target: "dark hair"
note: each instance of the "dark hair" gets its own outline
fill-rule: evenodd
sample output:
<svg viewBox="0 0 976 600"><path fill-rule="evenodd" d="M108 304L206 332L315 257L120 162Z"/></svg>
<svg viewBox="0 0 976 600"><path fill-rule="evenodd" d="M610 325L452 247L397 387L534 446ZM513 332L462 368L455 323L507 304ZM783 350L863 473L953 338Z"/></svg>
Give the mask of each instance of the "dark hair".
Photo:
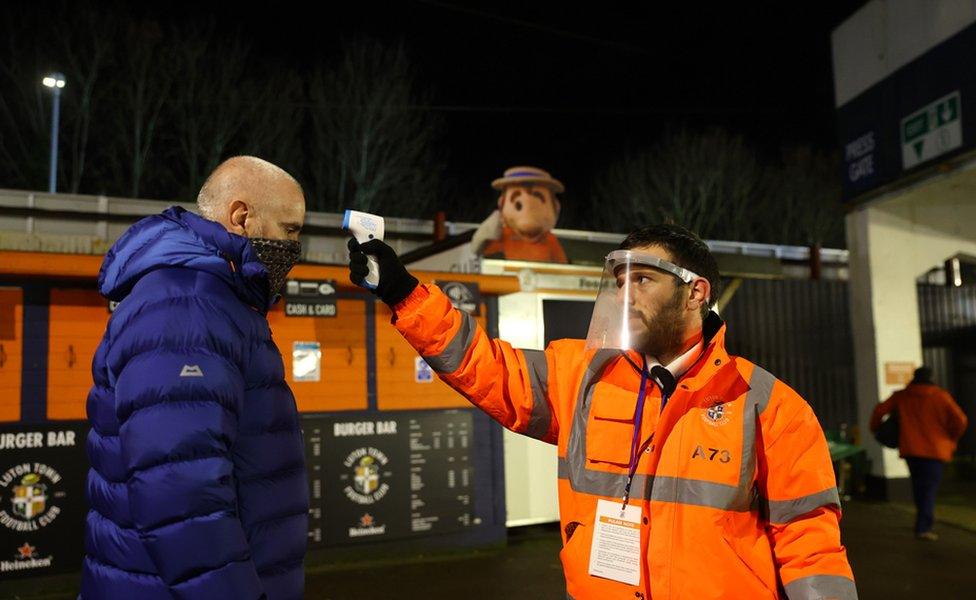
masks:
<svg viewBox="0 0 976 600"><path fill-rule="evenodd" d="M914 383L932 383L933 379L933 372L931 368L923 365L915 370L912 381Z"/></svg>
<svg viewBox="0 0 976 600"><path fill-rule="evenodd" d="M721 285L721 281L716 260L705 243L691 231L680 226L671 224L661 224L643 227L630 233L620 245L620 249L630 249L648 246L658 246L666 250L675 264L691 271L709 281L711 291L709 301L702 309L702 318L704 319L710 308L718 299Z"/></svg>

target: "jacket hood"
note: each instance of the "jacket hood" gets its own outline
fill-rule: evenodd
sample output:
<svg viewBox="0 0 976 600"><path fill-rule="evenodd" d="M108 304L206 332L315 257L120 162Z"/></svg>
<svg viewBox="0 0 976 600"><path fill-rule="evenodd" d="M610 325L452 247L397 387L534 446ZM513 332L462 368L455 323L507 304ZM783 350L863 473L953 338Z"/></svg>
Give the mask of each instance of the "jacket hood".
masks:
<svg viewBox="0 0 976 600"><path fill-rule="evenodd" d="M99 291L110 300L122 301L141 278L156 269L174 267L193 269L211 274L225 281L242 301L263 312L268 310L274 298L269 292L268 273L246 238L229 232L220 225L175 206L167 209L160 214L145 218L132 225L110 249L103 260L98 279Z"/></svg>

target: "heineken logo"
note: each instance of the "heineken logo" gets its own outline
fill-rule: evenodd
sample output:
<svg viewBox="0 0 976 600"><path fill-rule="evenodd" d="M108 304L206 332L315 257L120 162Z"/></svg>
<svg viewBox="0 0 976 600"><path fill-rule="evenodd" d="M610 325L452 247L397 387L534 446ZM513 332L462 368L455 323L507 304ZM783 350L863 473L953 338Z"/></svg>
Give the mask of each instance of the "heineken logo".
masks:
<svg viewBox="0 0 976 600"><path fill-rule="evenodd" d="M53 563L53 555L40 556L36 547L24 541L24 544L18 547L13 555L14 560L0 560L0 572L9 572L51 567Z"/></svg>
<svg viewBox="0 0 976 600"><path fill-rule="evenodd" d="M377 523L375 518L368 513L364 513L358 520L355 526L348 528L348 538L379 535L386 534L386 525Z"/></svg>

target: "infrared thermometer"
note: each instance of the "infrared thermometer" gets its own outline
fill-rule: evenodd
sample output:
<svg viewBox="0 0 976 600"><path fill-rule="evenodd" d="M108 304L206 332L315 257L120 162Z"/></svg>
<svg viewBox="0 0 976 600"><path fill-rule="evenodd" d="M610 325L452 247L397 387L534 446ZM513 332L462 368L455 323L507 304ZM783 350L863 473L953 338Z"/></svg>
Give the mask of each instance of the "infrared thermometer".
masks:
<svg viewBox="0 0 976 600"><path fill-rule="evenodd" d="M357 241L362 244L375 239L383 241L385 225L382 217L368 213L350 210L345 210L342 228L350 232ZM379 266L375 257L367 254L368 273L362 284L369 289L376 289L379 281Z"/></svg>

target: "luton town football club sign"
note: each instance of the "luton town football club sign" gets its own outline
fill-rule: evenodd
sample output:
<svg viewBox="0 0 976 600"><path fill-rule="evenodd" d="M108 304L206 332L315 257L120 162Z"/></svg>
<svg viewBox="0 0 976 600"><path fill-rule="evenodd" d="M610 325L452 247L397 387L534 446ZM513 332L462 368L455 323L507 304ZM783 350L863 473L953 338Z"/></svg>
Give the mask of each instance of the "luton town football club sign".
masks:
<svg viewBox="0 0 976 600"><path fill-rule="evenodd" d="M368 542L456 531L479 523L473 512L474 478L472 450L473 444L473 421L471 411L447 410L443 411L405 411L392 414L367 413L303 417L309 473L310 511L310 544L326 546Z"/></svg>
<svg viewBox="0 0 976 600"><path fill-rule="evenodd" d="M84 484L88 466L85 454L86 423L60 422L53 426L20 424L0 425L0 578L29 577L76 570L80 565L84 547L78 542L83 536L83 524L87 509L84 496Z"/></svg>
<svg viewBox="0 0 976 600"><path fill-rule="evenodd" d="M57 504L58 497L64 497L64 493L56 489L62 477L54 468L40 462L17 464L7 469L0 477L0 489L8 490L9 512L6 507L0 511L0 525L18 532L36 531L51 524L62 511Z"/></svg>
<svg viewBox="0 0 976 600"><path fill-rule="evenodd" d="M389 484L383 481L384 469L390 461L384 452L372 447L361 447L350 453L343 462L345 467L352 470L342 478L350 482L343 488L346 497L360 505L370 505L380 500L386 495L390 488Z"/></svg>

